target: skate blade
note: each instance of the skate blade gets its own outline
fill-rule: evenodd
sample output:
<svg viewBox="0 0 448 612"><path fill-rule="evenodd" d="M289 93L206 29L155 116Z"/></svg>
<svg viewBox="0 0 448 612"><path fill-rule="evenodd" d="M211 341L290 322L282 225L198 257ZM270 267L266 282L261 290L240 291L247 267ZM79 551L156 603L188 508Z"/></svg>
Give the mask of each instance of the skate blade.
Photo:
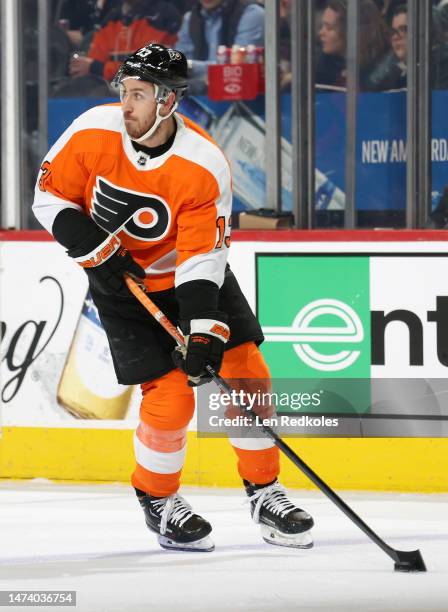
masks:
<svg viewBox="0 0 448 612"><path fill-rule="evenodd" d="M311 534L311 530L296 534L287 534L267 525L261 524L261 531L264 541L270 544L280 546L304 549L308 549L313 547L313 540Z"/></svg>
<svg viewBox="0 0 448 612"><path fill-rule="evenodd" d="M210 536L207 536L201 539L192 542L182 543L177 542L165 536L158 535L158 540L161 547L168 550L173 550L191 552L210 552L214 550L215 546Z"/></svg>

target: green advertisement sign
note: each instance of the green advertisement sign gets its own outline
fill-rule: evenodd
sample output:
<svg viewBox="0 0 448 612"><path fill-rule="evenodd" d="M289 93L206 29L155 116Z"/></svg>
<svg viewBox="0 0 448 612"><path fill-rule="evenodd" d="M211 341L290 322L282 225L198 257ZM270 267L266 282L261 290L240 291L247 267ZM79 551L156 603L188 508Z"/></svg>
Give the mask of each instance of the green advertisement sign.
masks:
<svg viewBox="0 0 448 612"><path fill-rule="evenodd" d="M348 256L292 254L258 254L256 259L257 273L257 315L265 335L262 351L270 368L275 387L288 387L288 392L292 391L292 386L299 386L308 392L325 391L323 395L326 399L316 411L351 413L362 413L368 411L370 404L371 338L370 327L370 264L368 256Z"/></svg>

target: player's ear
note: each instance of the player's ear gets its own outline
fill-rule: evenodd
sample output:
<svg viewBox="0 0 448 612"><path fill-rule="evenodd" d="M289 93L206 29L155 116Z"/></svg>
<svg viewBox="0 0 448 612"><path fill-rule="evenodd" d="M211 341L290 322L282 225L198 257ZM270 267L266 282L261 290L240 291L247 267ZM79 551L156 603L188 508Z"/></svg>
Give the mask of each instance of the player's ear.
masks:
<svg viewBox="0 0 448 612"><path fill-rule="evenodd" d="M169 114L174 104L175 104L176 96L175 92L171 91L166 101L161 108L161 113L159 113L163 116L165 116Z"/></svg>

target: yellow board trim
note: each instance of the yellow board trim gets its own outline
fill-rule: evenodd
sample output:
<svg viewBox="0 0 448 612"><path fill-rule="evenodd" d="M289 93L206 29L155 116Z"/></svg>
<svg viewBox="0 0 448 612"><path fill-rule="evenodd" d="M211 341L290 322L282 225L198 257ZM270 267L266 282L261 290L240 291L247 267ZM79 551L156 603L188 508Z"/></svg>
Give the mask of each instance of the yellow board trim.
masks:
<svg viewBox="0 0 448 612"><path fill-rule="evenodd" d="M295 439L287 439L294 450L325 480L335 489L422 492L448 492L448 439L433 438L317 439ZM3 427L0 442L0 478L41 478L82 481L129 481L134 465L132 442L133 432L129 430L14 427ZM208 486L241 487L241 482L236 467L236 456L227 440L220 438L197 438L196 432L189 432L187 456L182 479L183 484ZM284 485L295 488L314 488L303 474L283 456L281 480Z"/></svg>

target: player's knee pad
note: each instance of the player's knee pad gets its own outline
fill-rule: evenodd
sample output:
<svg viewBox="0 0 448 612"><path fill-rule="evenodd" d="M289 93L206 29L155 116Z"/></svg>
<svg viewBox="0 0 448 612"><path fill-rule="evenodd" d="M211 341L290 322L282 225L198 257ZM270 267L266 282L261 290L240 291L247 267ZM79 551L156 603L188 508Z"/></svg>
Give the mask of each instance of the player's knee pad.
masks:
<svg viewBox="0 0 448 612"><path fill-rule="evenodd" d="M195 403L193 390L187 384L187 379L184 373L179 370L174 370L161 377L141 385L143 395L140 410L140 421L157 430L174 431L186 428L193 415Z"/></svg>
<svg viewBox="0 0 448 612"><path fill-rule="evenodd" d="M225 352L220 374L225 378L235 379L239 378L252 379L270 379L270 372L265 360L261 352L254 342L247 342L231 349Z"/></svg>
<svg viewBox="0 0 448 612"><path fill-rule="evenodd" d="M254 412L262 418L270 418L274 413L276 408L272 399L272 389L270 372L261 352L254 342L250 342L238 346L226 352L220 373L230 384L233 389L238 392L242 391L252 397L251 405ZM240 410L235 406L230 406L226 411L225 416L231 418L240 414Z"/></svg>
<svg viewBox="0 0 448 612"><path fill-rule="evenodd" d="M140 421L136 431L136 438L146 447L160 453L177 453L182 450L185 446L187 438L187 426L177 429L173 429L167 430L159 429L142 421Z"/></svg>

